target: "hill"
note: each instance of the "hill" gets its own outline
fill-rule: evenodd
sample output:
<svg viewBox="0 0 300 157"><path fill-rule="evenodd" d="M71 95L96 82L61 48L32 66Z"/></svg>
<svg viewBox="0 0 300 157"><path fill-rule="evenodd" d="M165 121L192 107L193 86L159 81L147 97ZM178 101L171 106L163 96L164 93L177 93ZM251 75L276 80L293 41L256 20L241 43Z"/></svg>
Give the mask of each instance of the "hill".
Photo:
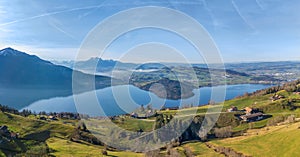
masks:
<svg viewBox="0 0 300 157"><path fill-rule="evenodd" d="M299 130L300 122L289 124L287 125L273 126L266 128L250 130L244 136L225 139L212 141L211 143L217 146L221 146L225 147L230 148L245 155L252 156L292 156L299 156L300 152L297 148L300 142L298 140L300 137L300 132Z"/></svg>
<svg viewBox="0 0 300 157"><path fill-rule="evenodd" d="M160 92L165 91L159 89L153 92L157 95L161 97L165 97L169 99L173 99L188 98L194 95L193 90L204 86L208 86L229 84L256 83L250 75L232 70L211 69L205 68L196 67L188 68L183 66L173 67L164 67L160 64L146 64L142 69L133 72L130 77L129 83L142 89L149 91L151 86L154 84L161 84L166 89L167 93L165 94ZM212 84L211 76L214 77L214 84ZM148 67L152 67L150 72L148 68Z"/></svg>
<svg viewBox="0 0 300 157"><path fill-rule="evenodd" d="M138 65L131 63L126 63L109 59L111 60L107 60L100 58L94 57L84 61L76 61L76 66L77 70L83 71L89 73L93 73L98 72L105 73L110 72L113 70L129 70L133 69L133 68ZM71 68L75 67L74 66L75 61L53 61L54 64L65 66ZM95 64L96 66L96 71L93 71Z"/></svg>
<svg viewBox="0 0 300 157"><path fill-rule="evenodd" d="M73 71L72 69L61 66L55 65L48 61L43 60L38 57L34 55L29 55L23 52L18 51L11 48L6 48L0 51L0 69L2 72L0 75L0 85L3 87L15 87L20 88L24 87L35 88L49 88L72 89L72 73L75 72L83 80L76 80L76 84L84 88L88 87L85 84L85 79L89 79L95 76L96 87L101 88L106 87L110 85L110 77L89 75L78 71Z"/></svg>
<svg viewBox="0 0 300 157"><path fill-rule="evenodd" d="M6 112L0 111L0 126L7 126L10 132L18 133L20 135L16 138L13 138L2 133L2 129L0 129L0 156L17 156L15 155L24 156L56 156L60 157L67 156L83 156L81 157L90 156L103 156L101 152L106 149L103 145L90 142L90 140L95 139L90 133L77 128L80 124L78 120L73 119L64 119L59 118L55 121L51 120L41 120L39 115L36 116L32 115L25 117L18 115ZM107 150L109 155L118 156L141 156L141 154L139 153L116 151ZM81 136L78 139L77 136Z"/></svg>

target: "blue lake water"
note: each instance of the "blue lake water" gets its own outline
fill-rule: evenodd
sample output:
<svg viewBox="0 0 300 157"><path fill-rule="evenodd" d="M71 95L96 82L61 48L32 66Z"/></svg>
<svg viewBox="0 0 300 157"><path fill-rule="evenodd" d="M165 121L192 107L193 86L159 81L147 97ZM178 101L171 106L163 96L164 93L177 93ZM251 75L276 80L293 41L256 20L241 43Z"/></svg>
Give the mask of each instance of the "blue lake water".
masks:
<svg viewBox="0 0 300 157"><path fill-rule="evenodd" d="M39 100L23 108L38 112L42 111L51 112L76 112L93 115L107 115L109 116L130 113L141 105L153 104L152 106L159 109L164 105L169 106L180 106L189 105L193 104L194 106L208 104L210 100L217 102L230 99L245 94L246 92L250 93L255 91L269 87L271 85L253 84L240 84L236 85L219 86L211 87L204 87L194 90L195 96L186 99L174 100L165 99L157 97L155 94L140 89L134 86L130 85L115 86L97 90L98 91L92 92L88 92L73 96L62 97L58 97L47 99ZM222 98L222 91L226 90L226 94ZM212 91L215 91L216 95L212 97L211 96Z"/></svg>

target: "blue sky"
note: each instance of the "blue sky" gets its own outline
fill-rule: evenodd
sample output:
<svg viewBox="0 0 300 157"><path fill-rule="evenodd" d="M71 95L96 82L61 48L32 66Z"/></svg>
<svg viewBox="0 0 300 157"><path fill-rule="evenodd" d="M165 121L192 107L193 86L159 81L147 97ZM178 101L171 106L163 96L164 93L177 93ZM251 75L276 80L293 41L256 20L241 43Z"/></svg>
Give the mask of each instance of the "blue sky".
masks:
<svg viewBox="0 0 300 157"><path fill-rule="evenodd" d="M300 1L296 0L285 1L281 0L221 0L169 1L119 0L120 1L110 0L103 1L97 0L86 0L82 1L64 0L53 0L49 1L29 0L24 1L18 0L0 1L0 49L9 46L29 53L38 55L42 58L50 60L67 60L74 59L83 40L90 30L106 18L119 12L131 8L145 6L160 6L175 9L184 13L192 17L200 23L208 32L216 43L225 62L275 61L288 60L300 60ZM200 56L189 43L173 33L155 29L142 29L126 33L119 37L106 51L105 58L119 59L127 50L144 43L151 42L163 43L177 49L193 62L202 62L201 54ZM139 59L150 58L158 55L153 55L149 49L149 56L137 55L131 55L126 61L139 62ZM160 49L161 45L153 49L161 54L169 49ZM167 61L176 61L176 57ZM166 55L161 55L160 58L166 58Z"/></svg>

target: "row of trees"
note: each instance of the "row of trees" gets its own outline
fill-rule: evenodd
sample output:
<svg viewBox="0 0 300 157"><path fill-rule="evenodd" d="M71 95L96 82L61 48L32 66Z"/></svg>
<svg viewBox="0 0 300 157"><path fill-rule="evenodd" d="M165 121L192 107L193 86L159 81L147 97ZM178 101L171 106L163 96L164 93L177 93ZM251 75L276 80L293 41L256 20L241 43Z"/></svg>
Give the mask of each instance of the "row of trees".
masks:
<svg viewBox="0 0 300 157"><path fill-rule="evenodd" d="M288 92L300 92L300 79L295 81L285 83L285 84L272 87L265 89L259 90L253 93L247 93L243 96L258 96L270 94L275 93L281 90L286 90Z"/></svg>
<svg viewBox="0 0 300 157"><path fill-rule="evenodd" d="M81 118L86 119L90 118L89 115L83 114L74 113L70 112L58 112L60 113L55 112L51 112L47 113L48 112L42 111L37 113L27 109L23 109L22 111L19 111L11 107L3 105L0 104L0 111L14 114L19 115L26 117L30 116L31 115L38 116L36 115L45 116L55 116L59 118L74 119L79 119Z"/></svg>

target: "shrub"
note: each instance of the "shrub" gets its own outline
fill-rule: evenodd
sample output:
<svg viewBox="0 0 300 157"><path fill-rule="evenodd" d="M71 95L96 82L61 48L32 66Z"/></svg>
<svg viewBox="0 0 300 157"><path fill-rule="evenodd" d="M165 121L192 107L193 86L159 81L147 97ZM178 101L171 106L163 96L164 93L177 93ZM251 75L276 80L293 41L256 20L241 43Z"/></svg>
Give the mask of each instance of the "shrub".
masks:
<svg viewBox="0 0 300 157"><path fill-rule="evenodd" d="M145 157L159 157L160 155L159 154L160 150L158 149L156 150L152 150L145 153Z"/></svg>
<svg viewBox="0 0 300 157"><path fill-rule="evenodd" d="M215 135L216 137L221 138L225 138L233 136L232 135L232 127L231 126L227 126L227 127L220 128L216 128L214 129Z"/></svg>
<svg viewBox="0 0 300 157"><path fill-rule="evenodd" d="M105 150L102 150L102 155L106 155L107 157L108 153L106 150Z"/></svg>
<svg viewBox="0 0 300 157"><path fill-rule="evenodd" d="M269 120L268 120L267 124L268 126L272 126L277 125L277 123L283 122L285 119L285 117L283 116L277 116L275 117L274 117Z"/></svg>

